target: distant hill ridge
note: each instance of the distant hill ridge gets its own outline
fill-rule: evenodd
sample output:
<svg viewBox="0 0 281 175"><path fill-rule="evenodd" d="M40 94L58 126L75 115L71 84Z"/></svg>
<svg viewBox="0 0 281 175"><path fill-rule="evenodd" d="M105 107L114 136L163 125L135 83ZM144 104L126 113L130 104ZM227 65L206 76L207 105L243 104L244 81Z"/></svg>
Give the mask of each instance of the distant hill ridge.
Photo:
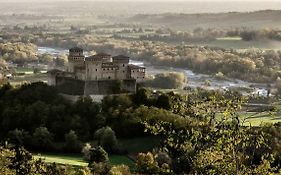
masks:
<svg viewBox="0 0 281 175"><path fill-rule="evenodd" d="M128 19L131 22L156 25L168 27L172 28L183 29L193 29L198 27L209 28L223 28L238 27L261 28L267 28L265 27L274 28L281 28L281 10L262 10L264 11L246 12L239 12L217 13L208 13L188 14L178 13L180 14L173 13L153 14L155 15L146 14L142 14L136 15Z"/></svg>

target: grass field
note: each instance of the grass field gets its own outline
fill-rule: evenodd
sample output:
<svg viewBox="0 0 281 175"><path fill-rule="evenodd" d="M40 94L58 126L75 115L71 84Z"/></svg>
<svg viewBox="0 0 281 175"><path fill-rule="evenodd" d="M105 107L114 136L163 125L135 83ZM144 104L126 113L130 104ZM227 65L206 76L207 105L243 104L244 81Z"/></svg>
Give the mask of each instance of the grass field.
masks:
<svg viewBox="0 0 281 175"><path fill-rule="evenodd" d="M61 164L75 166L88 166L88 164L85 160L84 162L82 155L76 155L68 154L70 155L64 154L59 154L48 153L44 154L34 154L33 158L37 159L41 158L44 162L48 163L52 163L54 162L58 164ZM116 155L110 155L109 158L112 165L117 165L124 164L132 168L134 167L134 162L126 156Z"/></svg>
<svg viewBox="0 0 281 175"><path fill-rule="evenodd" d="M280 50L281 42L279 41L272 41L268 40L260 41L262 40L252 41L245 41L238 37L226 37L222 38L218 38L215 40L207 42L201 43L194 43L197 45L201 45L215 47L219 47L227 49L231 48L240 50L241 49L243 50L251 48L257 48L267 50Z"/></svg>
<svg viewBox="0 0 281 175"><path fill-rule="evenodd" d="M135 154L139 152L145 152L151 150L156 146L159 144L159 138L157 137L141 137L143 138L125 139L120 139L119 142L122 148L126 149L129 153L130 154ZM84 161L82 155L78 154L67 154L49 153L37 154L35 152L33 157L36 159L42 158L46 163L52 163L54 162L60 164L64 164L74 166L86 166L89 164L88 163ZM109 158L112 165L117 165L124 164L128 166L132 169L134 169L134 161L129 158L125 155L110 155Z"/></svg>
<svg viewBox="0 0 281 175"><path fill-rule="evenodd" d="M82 156L77 155L73 155L57 154L53 154L49 153L51 154L34 154L33 158L38 159L40 158L47 163L52 163L54 162L60 164L65 164L75 166L85 166L89 165L83 160Z"/></svg>
<svg viewBox="0 0 281 175"><path fill-rule="evenodd" d="M281 122L281 113L277 113L277 114L272 113L272 114L268 112L257 112L259 113L253 112L243 112L239 113L241 120L245 126L259 126L265 124L272 124L276 123ZM218 114L218 117L221 117L222 115L223 114Z"/></svg>
<svg viewBox="0 0 281 175"><path fill-rule="evenodd" d="M31 68L19 67L15 69L16 73L22 73L29 74L33 74L33 71L35 71Z"/></svg>
<svg viewBox="0 0 281 175"><path fill-rule="evenodd" d="M158 146L160 139L156 137L144 137L142 138L124 139L119 140L119 142L122 148L126 149L129 153L145 152L151 150L156 146Z"/></svg>
<svg viewBox="0 0 281 175"><path fill-rule="evenodd" d="M10 80L9 79L10 84L17 86L17 85L21 85L23 83L29 82L28 83L38 82L42 81L43 82L47 82L48 80L47 73L40 73L38 74L32 74L20 76L17 76Z"/></svg>

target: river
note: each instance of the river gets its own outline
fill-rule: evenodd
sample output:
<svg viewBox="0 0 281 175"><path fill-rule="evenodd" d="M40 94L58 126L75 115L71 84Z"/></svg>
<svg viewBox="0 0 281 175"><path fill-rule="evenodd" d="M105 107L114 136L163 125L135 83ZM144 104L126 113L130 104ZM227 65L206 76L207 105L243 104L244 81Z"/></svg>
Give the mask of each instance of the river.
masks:
<svg viewBox="0 0 281 175"><path fill-rule="evenodd" d="M194 88L199 87L203 87L207 89L215 90L216 89L225 90L233 88L247 88L252 89L252 94L258 94L262 96L266 96L267 94L266 85L264 84L252 83L245 81L235 79L223 80L219 80L210 75L195 73L192 71L188 69L183 69L168 67L164 67L150 66L144 65L144 63L140 61L130 60L130 64L147 67L146 68L146 72L147 76L152 76L160 73L171 72L182 72L187 76L188 80L187 86ZM51 54L55 56L62 54L68 53L68 50L56 48L44 47L38 47L38 53L41 54L46 53ZM209 84L207 86L206 83L208 80ZM242 93L246 94L246 91ZM86 54L84 55L87 55L87 51Z"/></svg>

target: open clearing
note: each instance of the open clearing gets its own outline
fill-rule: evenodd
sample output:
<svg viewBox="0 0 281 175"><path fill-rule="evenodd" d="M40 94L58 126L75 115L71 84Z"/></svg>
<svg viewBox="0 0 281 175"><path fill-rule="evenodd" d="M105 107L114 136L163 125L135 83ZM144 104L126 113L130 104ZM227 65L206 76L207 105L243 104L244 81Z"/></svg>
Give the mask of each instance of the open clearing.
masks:
<svg viewBox="0 0 281 175"><path fill-rule="evenodd" d="M41 158L44 162L49 163L54 163L74 166L88 166L88 164L85 160L84 162L82 155L76 155L68 154L70 155L64 154L57 154L47 153L45 154L40 154L32 156L36 159L37 159ZM124 164L130 167L131 168L133 168L134 164L134 162L126 156L114 155L110 155L109 158L112 165L117 165Z"/></svg>
<svg viewBox="0 0 281 175"><path fill-rule="evenodd" d="M143 138L124 139L120 139L119 142L122 148L126 149L130 155L136 154L140 152L146 152L153 149L153 148L159 144L159 138L157 137L141 137ZM88 166L88 163L84 161L82 155L80 154L72 154L52 153L44 153L40 154L33 154L35 159L37 159L41 158L47 163L51 163L55 162L55 163L68 165L75 166ZM124 164L128 166L132 169L134 169L134 161L130 159L127 155L109 155L109 158L112 165L117 165Z"/></svg>
<svg viewBox="0 0 281 175"><path fill-rule="evenodd" d="M240 118L243 125L248 126L258 126L268 124L272 124L276 123L281 122L281 113L277 113L263 112L242 112L238 114ZM219 113L221 114L217 114L218 119L219 118L223 116L223 114Z"/></svg>

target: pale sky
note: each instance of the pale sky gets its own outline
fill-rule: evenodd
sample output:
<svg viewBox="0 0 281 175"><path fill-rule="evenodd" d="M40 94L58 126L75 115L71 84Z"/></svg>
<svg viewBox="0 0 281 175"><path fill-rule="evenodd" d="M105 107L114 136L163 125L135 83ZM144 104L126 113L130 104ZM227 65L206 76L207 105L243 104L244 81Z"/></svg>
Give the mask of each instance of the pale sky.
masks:
<svg viewBox="0 0 281 175"><path fill-rule="evenodd" d="M254 2L262 2L260 1L266 2L270 1L281 2L281 0L81 0L84 1L116 1L114 2L123 1L129 1L133 2L137 1L142 2L140 1L149 2L165 1L169 1L173 2L178 1L180 2L189 1L197 2L195 1L208 1L206 2L215 1L219 1L226 2L228 1L233 2L237 1L237 2L241 1L243 2L247 1ZM68 1L82 1L80 0L0 0L0 2L31 2L40 2L45 1L49 2L51 1L55 2Z"/></svg>

